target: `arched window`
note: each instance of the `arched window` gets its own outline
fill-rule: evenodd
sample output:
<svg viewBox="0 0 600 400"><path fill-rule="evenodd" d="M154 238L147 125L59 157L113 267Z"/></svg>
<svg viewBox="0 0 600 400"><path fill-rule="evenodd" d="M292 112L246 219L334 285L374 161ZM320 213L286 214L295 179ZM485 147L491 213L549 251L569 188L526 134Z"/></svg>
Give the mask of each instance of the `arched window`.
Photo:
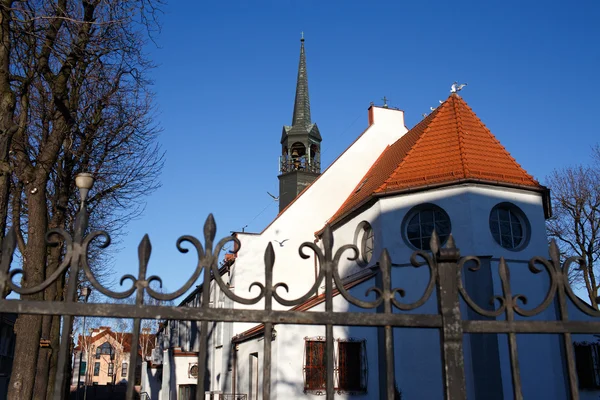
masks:
<svg viewBox="0 0 600 400"><path fill-rule="evenodd" d="M300 142L296 142L294 143L293 143L290 149L290 155L294 158L298 158L302 157L306 155L306 149L304 145Z"/></svg>
<svg viewBox="0 0 600 400"><path fill-rule="evenodd" d="M113 347L107 342L106 342L99 346L97 351L104 355L109 355L113 354Z"/></svg>
<svg viewBox="0 0 600 400"><path fill-rule="evenodd" d="M374 233L372 228L370 224L366 223L363 227L364 232L361 239L361 250L360 248L362 258L365 263L369 263L373 255L374 243Z"/></svg>
<svg viewBox="0 0 600 400"><path fill-rule="evenodd" d="M375 242L374 232L372 226L366 221L362 221L358 226L355 233L355 238L354 243L359 251L359 255L357 260L358 264L362 266L366 266L372 259Z"/></svg>

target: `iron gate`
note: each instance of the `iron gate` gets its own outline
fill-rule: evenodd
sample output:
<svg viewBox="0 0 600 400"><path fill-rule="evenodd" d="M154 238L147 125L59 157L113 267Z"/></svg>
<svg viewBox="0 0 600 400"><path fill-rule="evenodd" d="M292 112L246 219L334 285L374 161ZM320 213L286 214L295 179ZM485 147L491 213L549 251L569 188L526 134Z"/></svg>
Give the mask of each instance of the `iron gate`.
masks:
<svg viewBox="0 0 600 400"><path fill-rule="evenodd" d="M379 263L382 286L371 288L377 295L374 301L356 299L345 289L339 274L338 265L343 254L348 251L358 255L357 246L343 245L334 254L332 230L327 226L322 237L322 248L311 242L301 244L300 249L313 251L321 268L313 287L303 296L294 300L283 299L276 290L286 284L273 282L274 251L270 243L265 252L265 281L253 283L261 290L255 298L243 298L233 293L222 280L219 273L218 256L225 245L232 241L240 244L235 237L227 237L214 244L216 225L211 214L204 225L204 245L194 236L183 236L176 241L179 252L187 252L182 243L189 243L197 251L198 263L190 278L178 291L166 294L152 289L148 284L162 281L158 276L145 276L152 247L148 235L139 244L139 268L137 276L124 275L120 283L131 282L129 289L120 292L112 291L98 282L88 265L87 254L91 242L101 237L103 247L108 246L110 238L106 232L96 231L86 235L88 214L84 206L77 216L73 238L64 229L52 229L47 236L49 242L56 243L57 235L65 243L66 253L60 267L42 283L34 287L21 287L12 280L23 271L10 267L16 244L14 229L10 230L3 243L0 267L0 294L7 288L23 296L40 292L68 272L67 294L65 302L52 302L5 299L0 300L0 309L4 312L24 314L61 315L63 319L54 399L60 400L66 380L67 364L70 360L70 345L73 316L134 318L132 343L138 343L141 319L191 320L200 322L200 343L207 343L208 324L214 322L248 322L263 323L265 337L271 337L274 324L324 325L326 329L326 399L333 399L334 393L333 325L381 327L384 331L386 387L383 391L388 399L395 399L392 328L401 327L438 329L440 334L445 399L466 399L466 390L462 339L465 333L499 333L508 335L508 340L514 397L522 400L522 394L516 335L522 333L550 333L562 335L571 398L578 399L578 387L571 333L600 333L600 321L569 321L567 309L568 299L589 316L600 317L600 312L590 308L573 293L568 281L569 270L574 264L585 268L584 260L573 257L561 264L559 250L553 241L550 246L550 259L536 257L530 260L529 269L534 273L546 272L551 281L543 302L533 309L524 309L516 302L525 300L524 295L512 294L508 267L504 258L500 259L499 271L503 293L494 297L499 306L491 310L483 309L472 300L462 283L461 272L466 265L471 270L479 269L480 261L477 257L462 257L451 236L443 249L435 232L431 240L431 252L415 251L410 259L412 266L429 268L429 282L422 297L410 304L400 302L395 295L404 293L402 288L392 288L390 257L385 249ZM77 302L77 278L81 272L94 288L109 298L122 299L135 295L135 304L88 304ZM163 302L183 296L203 275L202 301L199 308L142 305L145 294ZM227 297L240 304L251 305L263 300L265 307L261 310L211 308L209 303L210 283L213 278ZM325 312L279 311L273 309L273 300L290 308L311 298L324 283L325 289ZM269 399L271 391L271 340L264 340L263 399ZM364 309L379 309L377 313L333 312L334 287L351 304ZM204 381L207 346L201 346L198 355L197 399L204 397ZM558 305L558 319L554 321L516 320L515 315L531 317L539 314L556 301ZM415 314L392 312L418 309L429 299L435 289L438 305L438 314ZM465 320L461 318L460 297L477 313L492 318L485 320ZM134 351L130 354L129 376L134 376L138 353ZM128 379L127 400L134 399L134 379ZM505 320L494 320L502 315Z"/></svg>

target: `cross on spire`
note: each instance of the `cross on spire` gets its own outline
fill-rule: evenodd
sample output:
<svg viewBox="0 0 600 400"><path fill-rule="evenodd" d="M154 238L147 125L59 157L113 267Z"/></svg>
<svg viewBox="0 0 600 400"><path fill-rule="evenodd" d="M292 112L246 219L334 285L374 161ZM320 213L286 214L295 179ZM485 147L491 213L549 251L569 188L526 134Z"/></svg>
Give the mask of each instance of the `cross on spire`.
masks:
<svg viewBox="0 0 600 400"><path fill-rule="evenodd" d="M383 100L384 104L383 105L384 108L388 108L387 100L388 102L388 100L386 96L384 96L382 100Z"/></svg>

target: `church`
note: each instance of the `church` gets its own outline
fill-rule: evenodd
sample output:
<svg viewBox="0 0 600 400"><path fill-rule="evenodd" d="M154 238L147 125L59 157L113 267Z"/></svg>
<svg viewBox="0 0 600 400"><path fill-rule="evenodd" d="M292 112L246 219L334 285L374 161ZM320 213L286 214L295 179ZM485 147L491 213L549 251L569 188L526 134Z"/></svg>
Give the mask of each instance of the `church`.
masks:
<svg viewBox="0 0 600 400"><path fill-rule="evenodd" d="M345 289L358 298L367 298L365 292L376 283L382 250L386 248L392 261L394 287L406 288L404 302L417 302L430 280L427 270L413 268L409 260L415 250L429 251L432 233L435 229L443 245L451 235L463 254L477 256L482 264L479 272L464 274L464 285L474 301L482 305L503 289L497 272L501 256L510 263L513 292L526 295L533 305L543 301L549 282L528 270L528 261L535 256L548 257L548 240L544 222L551 216L550 191L528 174L470 108L455 85L446 100L409 130L405 125L403 110L371 104L366 114L367 127L345 151L323 171L321 164L321 132L311 116L305 46L302 38L292 122L282 128L279 161L279 215L260 233L236 232L240 246L226 256L220 271L222 278L238 296L252 297L252 283L265 281L264 250L270 242L274 247L276 258L272 281L288 283L287 299L301 298L314 284L319 271L315 255L299 258L298 247L309 240L319 246L325 225L331 226L336 248L352 243L360 250L357 259L341 259L338 269ZM265 338L263 324L217 322L211 327L208 344L208 397L252 400L262 398L263 340L272 340L271 373L271 399L311 398L323 395L324 326L276 324L271 338ZM153 399L169 400L195 398L197 374L198 325L184 321L168 321L158 332L158 342L152 361L143 366L142 389ZM336 399L382 399L382 352L376 327L333 326ZM434 329L395 329L393 333L396 387L402 399L439 399L444 397L439 331ZM513 399L509 350L506 334L465 334L463 342L468 399ZM564 399L569 397L560 334L517 335L523 399ZM596 398L600 395L599 351L593 335L572 335L573 341L581 344L576 359L581 399ZM234 303L214 284L210 294L211 308L264 308L264 301L251 306ZM293 308L298 311L325 310L321 292ZM342 295L333 297L333 311L356 310ZM199 306L201 287L182 300L181 307ZM437 304L433 297L420 306L417 312L436 314ZM555 320L556 310L550 307L534 318ZM461 313L471 319L481 318L461 303ZM569 306L570 318L587 318L573 306ZM290 308L274 302L272 308L283 310Z"/></svg>

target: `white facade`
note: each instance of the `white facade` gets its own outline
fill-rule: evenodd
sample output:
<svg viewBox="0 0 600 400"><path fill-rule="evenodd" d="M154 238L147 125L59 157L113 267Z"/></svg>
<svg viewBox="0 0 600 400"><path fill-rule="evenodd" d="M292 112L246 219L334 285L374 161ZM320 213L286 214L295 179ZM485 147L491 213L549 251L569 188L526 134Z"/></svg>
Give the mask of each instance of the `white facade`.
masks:
<svg viewBox="0 0 600 400"><path fill-rule="evenodd" d="M422 296L429 281L428 267L413 268L408 262L415 249L407 238L407 222L414 210L431 203L442 209L450 218L452 235L463 256L470 255L481 257L482 268L475 272L463 270L465 288L473 300L484 308L493 294L503 293L497 264L503 256L510 267L512 293L526 295L529 301L525 308L532 308L541 303L548 289L549 279L545 273L533 274L526 264L533 256L548 256L548 240L545 228L544 199L539 191L514 188L490 183L460 183L380 197L367 208L359 209L344 221L334 225L334 250L345 244L355 244L361 249L361 236L368 222L374 233L373 255L369 262L342 260L339 267L341 277L349 282L378 271L377 263L385 247L392 259L392 287L406 290L402 303L415 302ZM264 282L264 251L270 242L275 250L274 283L283 282L289 285L290 293L279 293L289 299L300 297L314 284L316 270L314 258L303 260L298 255L298 247L304 242L311 241L348 198L384 150L407 132L401 110L371 107L372 124L334 163L260 234L237 233L241 246L230 272L223 277L237 295L249 298L258 294L247 290L253 282ZM263 345L265 338L259 333L244 340L232 339L257 325L244 323L221 323L211 329L209 344L210 390L224 393L247 394L249 399L262 398ZM405 399L438 399L443 397L442 368L439 333L436 329L394 329L396 383ZM463 342L468 399L512 399L513 395L507 336L498 334L476 335L465 334ZM526 399L566 399L568 395L561 335L536 335L519 335L517 340L523 395ZM304 391L305 338L324 336L326 328L315 326L276 325L272 344L271 385L273 399L294 399L314 396ZM195 383L188 373L194 358L175 354L174 347L180 347L184 352L197 350L197 344L189 324L172 321L163 344L161 400L177 399L178 386ZM336 394L336 398L380 399L382 352L377 329L364 327L334 327L334 339L356 339L364 342L366 391L355 394ZM523 244L512 250L502 247L493 236L490 227L490 213L498 204L507 204L519 213L525 231ZM374 276L350 289L355 298L364 298L367 289L376 285L378 277ZM215 289L210 297L214 307L247 307L227 300ZM356 308L340 296L335 296L334 311L376 312ZM438 314L435 291L425 304L411 312ZM460 311L465 319L482 319L462 302ZM556 309L552 306L533 319L556 319ZM581 399L598 398L598 391L581 391ZM587 318L570 305L570 319ZM594 341L594 337L573 335L576 341ZM311 310L325 310L321 302ZM262 302L251 307L262 310ZM281 305L274 303L273 308L284 309ZM275 240L286 242L281 247ZM147 387L153 386L148 377Z"/></svg>

